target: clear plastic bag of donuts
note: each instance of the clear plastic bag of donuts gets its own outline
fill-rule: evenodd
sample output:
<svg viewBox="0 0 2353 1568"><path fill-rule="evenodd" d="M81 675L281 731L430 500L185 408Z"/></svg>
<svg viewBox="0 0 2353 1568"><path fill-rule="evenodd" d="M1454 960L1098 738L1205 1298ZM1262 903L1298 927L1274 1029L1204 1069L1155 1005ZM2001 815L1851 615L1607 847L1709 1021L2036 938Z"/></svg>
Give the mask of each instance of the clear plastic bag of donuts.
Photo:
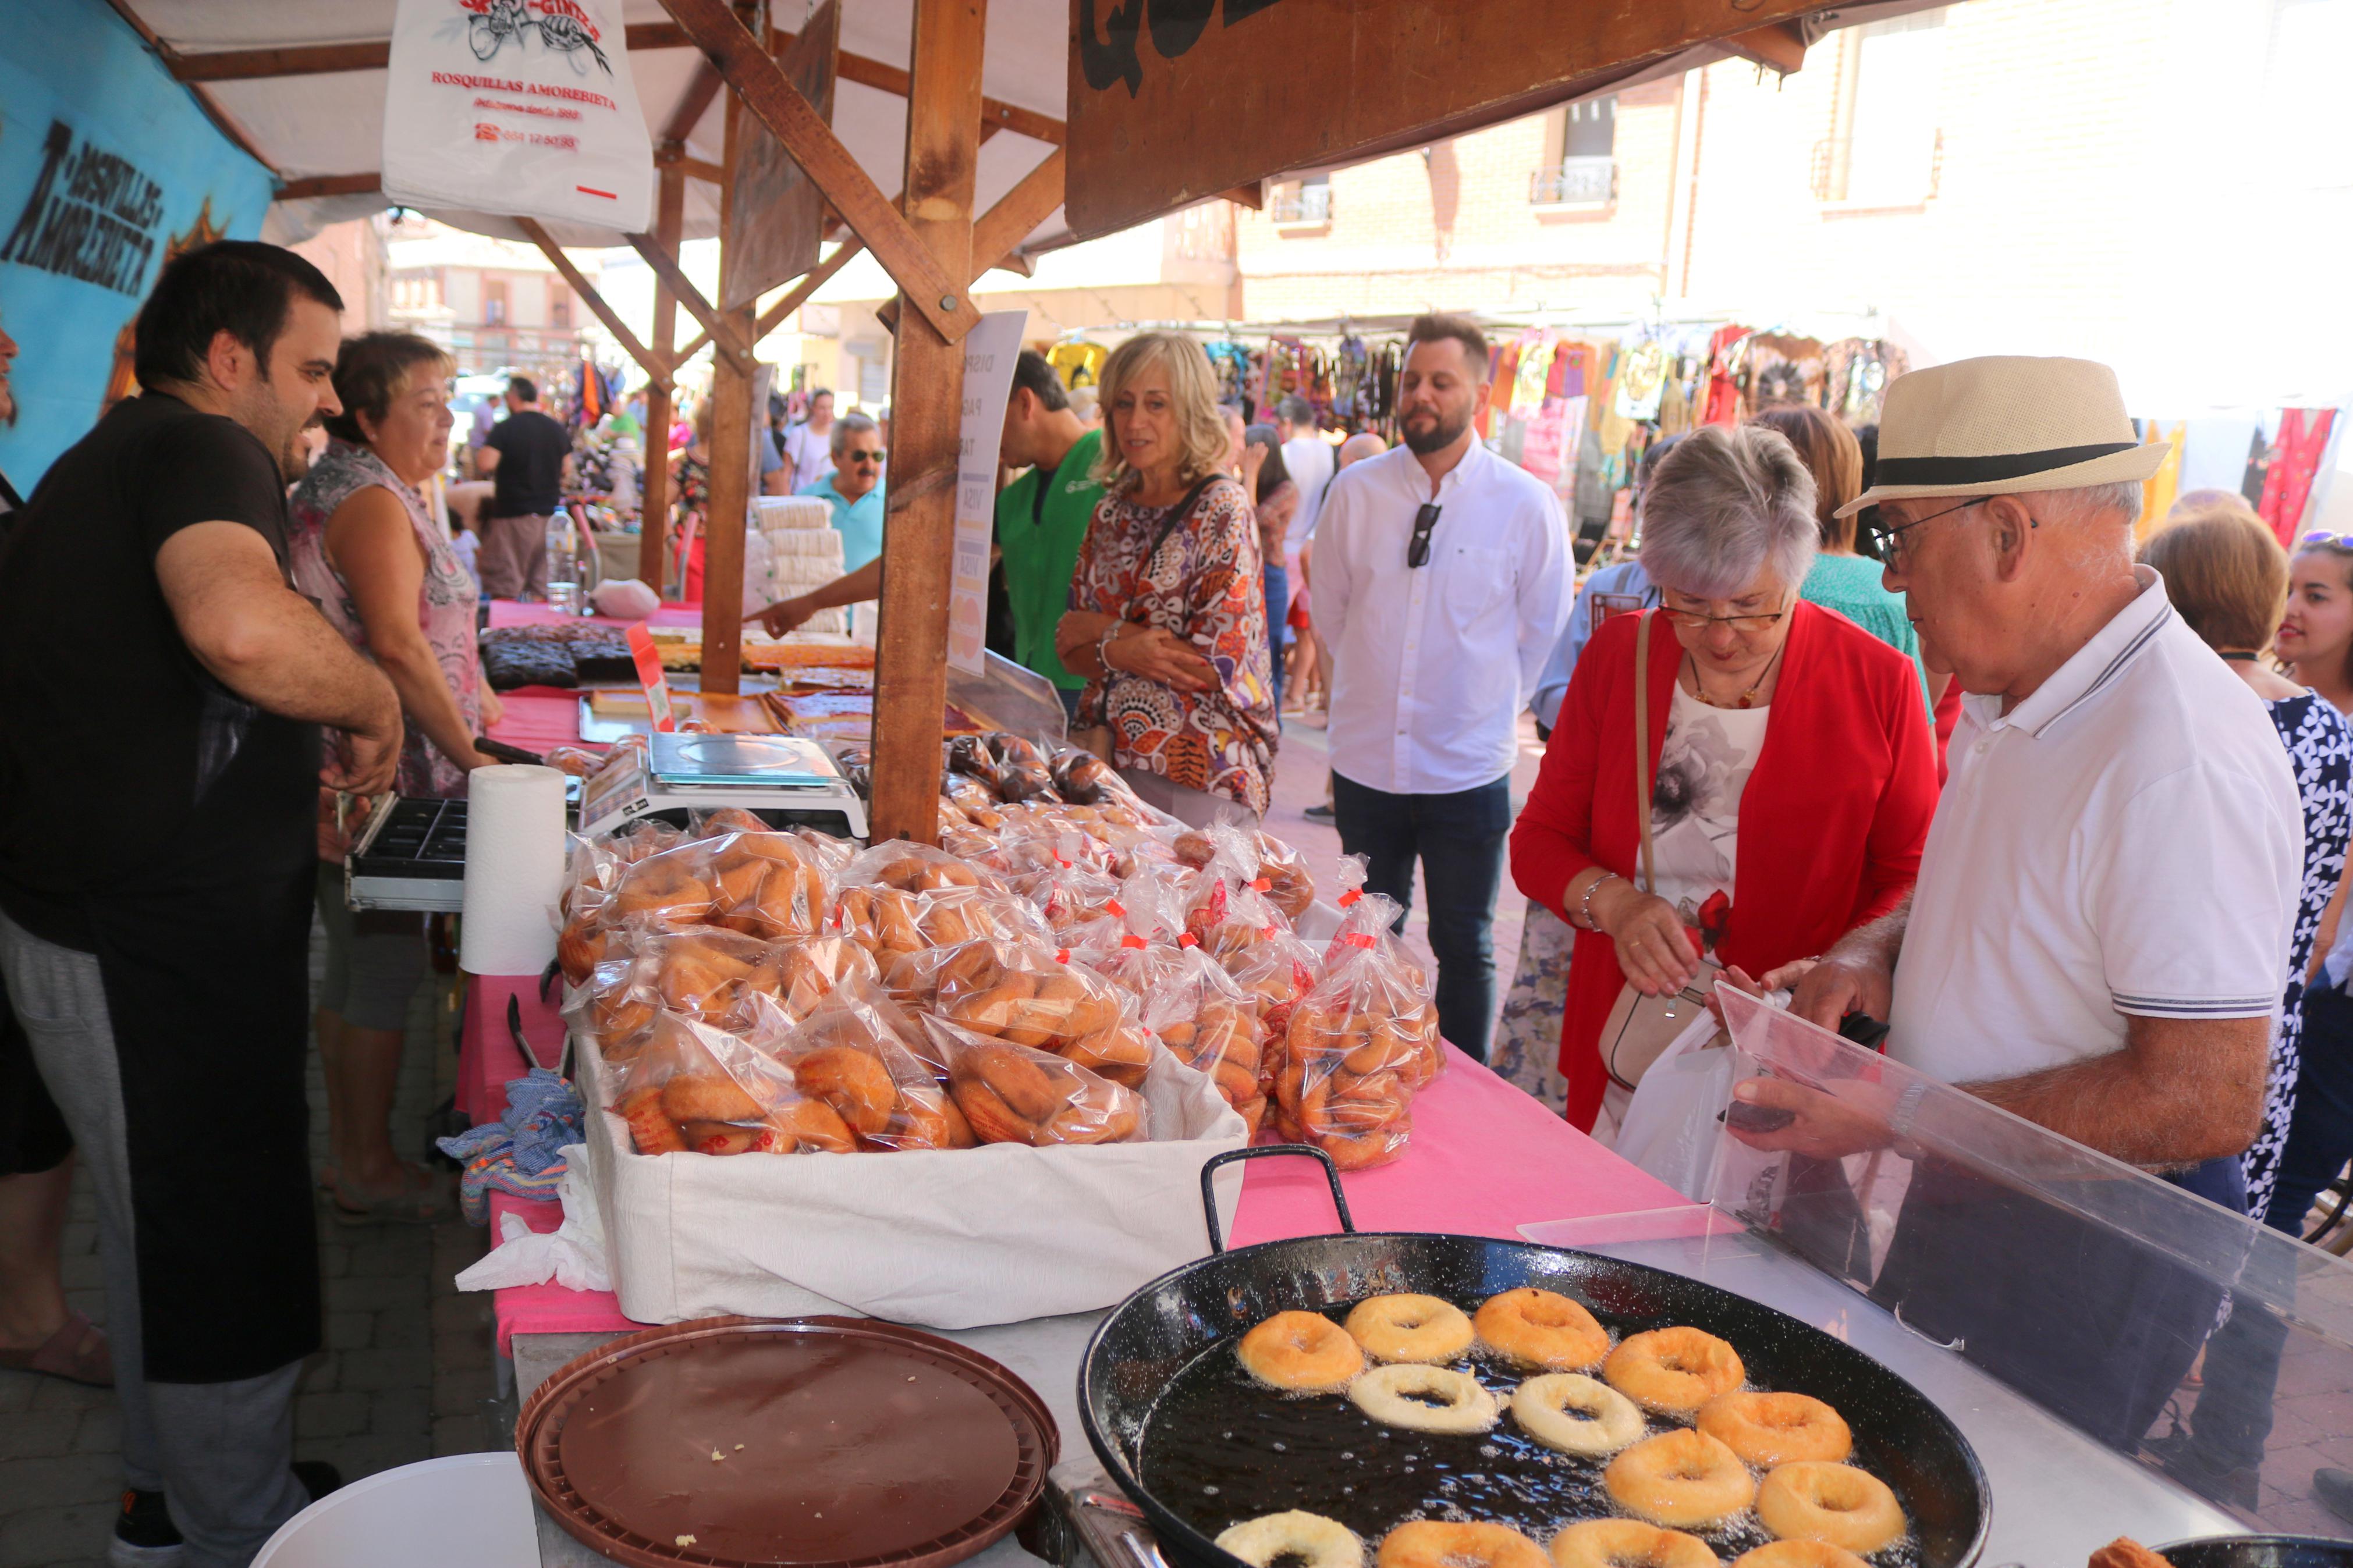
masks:
<svg viewBox="0 0 2353 1568"><path fill-rule="evenodd" d="M1147 868L1120 884L1118 895L1095 920L1077 922L1060 934L1073 955L1140 1001L1169 973L1168 962L1182 946L1193 945L1183 929L1181 890L1163 868Z"/></svg>
<svg viewBox="0 0 2353 1568"><path fill-rule="evenodd" d="M607 924L672 929L710 924L717 910L717 890L712 866L712 842L688 839L628 864L621 873L601 915Z"/></svg>
<svg viewBox="0 0 2353 1568"><path fill-rule="evenodd" d="M1198 870L1209 867L1221 840L1216 827L1233 826L1247 854L1235 856L1250 873L1248 881L1290 921L1297 921L1313 904L1318 889L1297 849L1262 830L1243 826L1237 816L1228 817L1209 830L1186 828L1173 838L1171 848L1178 863Z"/></svg>
<svg viewBox="0 0 2353 1568"><path fill-rule="evenodd" d="M1029 901L1010 889L990 887L950 888L921 895L915 922L919 932L932 946L945 947L980 940L1046 942L1053 936L1044 918Z"/></svg>
<svg viewBox="0 0 2353 1568"><path fill-rule="evenodd" d="M898 956L923 952L929 945L917 924L923 903L921 895L893 887L851 886L842 888L837 898L832 928L867 949L885 972Z"/></svg>
<svg viewBox="0 0 2353 1568"><path fill-rule="evenodd" d="M1037 909L1049 930L1057 934L1106 916L1120 904L1121 885L1117 879L1095 869L1059 864L1047 868L1020 875L1013 879L1013 886Z"/></svg>
<svg viewBox="0 0 2353 1568"><path fill-rule="evenodd" d="M564 1010L570 1030L594 1038L608 1061L626 1062L640 1049L659 1009L637 982L637 955L633 946L603 956L568 995Z"/></svg>
<svg viewBox="0 0 2353 1568"><path fill-rule="evenodd" d="M1098 805L1110 801L1141 806L1131 787L1116 769L1097 755L1076 747L1062 745L1052 748L1048 759L1052 784L1060 799L1074 805Z"/></svg>
<svg viewBox="0 0 2353 1568"><path fill-rule="evenodd" d="M1140 1084L1150 1063L1150 1041L1134 1014L1134 1000L1082 963L1063 961L1055 950L1031 944L987 942L952 950L937 972L936 994L930 1010L973 1032L1054 1053L1130 1087Z"/></svg>
<svg viewBox="0 0 2353 1568"><path fill-rule="evenodd" d="M723 1020L729 1026L756 1038L794 1026L809 1014L839 985L849 983L879 984L879 972L872 957L860 945L839 934L770 944L744 984L741 1004Z"/></svg>
<svg viewBox="0 0 2353 1568"><path fill-rule="evenodd" d="M972 1131L935 1071L919 1052L939 1054L915 1020L870 982L852 977L835 988L782 1042L776 1054L790 1070L798 1091L826 1102L849 1125L862 1149L883 1151L955 1149L975 1146Z"/></svg>
<svg viewBox="0 0 2353 1568"><path fill-rule="evenodd" d="M772 941L814 936L822 930L833 901L833 882L815 851L794 835L764 829L731 833L711 842L711 864L714 895L712 923Z"/></svg>
<svg viewBox="0 0 2353 1568"><path fill-rule="evenodd" d="M800 1092L787 1066L743 1039L693 1019L665 1012L658 1016L647 1047L617 1071L610 1107L626 1123L638 1153L650 1155L681 1152L718 1155L747 1153L850 1152L858 1146L849 1126L828 1104Z"/></svg>
<svg viewBox="0 0 2353 1568"><path fill-rule="evenodd" d="M971 774L950 768L943 768L941 790L943 797L955 805L973 825L993 830L1003 825L995 793Z"/></svg>
<svg viewBox="0 0 2353 1568"><path fill-rule="evenodd" d="M1313 990L1323 970L1315 950L1293 932L1281 932L1250 946L1224 963L1224 969L1258 1012L1263 1041L1261 1079L1271 1086L1286 1056L1289 1023L1297 1003Z"/></svg>
<svg viewBox="0 0 2353 1568"><path fill-rule="evenodd" d="M942 849L904 840L890 840L856 854L838 876L840 887L890 888L910 892L930 892L955 887L1001 886L997 879Z"/></svg>
<svg viewBox="0 0 2353 1568"><path fill-rule="evenodd" d="M742 807L693 807L689 814L692 837L709 839L738 833L772 831L772 826L755 813Z"/></svg>
<svg viewBox="0 0 2353 1568"><path fill-rule="evenodd" d="M1196 948L1174 949L1168 971L1144 999L1143 1024L1180 1060L1212 1078L1220 1093L1256 1134L1267 1110L1267 1085L1261 1080L1262 1027L1256 1008L1219 964Z"/></svg>
<svg viewBox="0 0 2353 1568"><path fill-rule="evenodd" d="M1326 968L1324 978L1292 1011L1282 1064L1274 1075L1277 1124L1286 1136L1302 1137L1322 1148L1344 1169L1385 1163L1402 1152L1411 1127L1407 1109L1416 1092L1434 1076L1440 1058L1435 1019L1425 988L1368 935ZM1396 905L1372 894L1364 902Z"/></svg>
<svg viewBox="0 0 2353 1568"><path fill-rule="evenodd" d="M1053 801L1060 798L1055 790L1047 752L1036 743L1010 731L997 731L980 737L981 743L991 752L998 770L997 794L1003 801L1017 802L1036 799Z"/></svg>
<svg viewBox="0 0 2353 1568"><path fill-rule="evenodd" d="M1208 864L1197 873L1185 907L1185 930L1215 958L1226 962L1250 946L1290 930L1290 921L1274 906L1258 881L1256 850L1245 831L1228 823L1208 830L1215 849Z"/></svg>
<svg viewBox="0 0 2353 1568"><path fill-rule="evenodd" d="M948 1067L950 1092L976 1139L983 1143L1020 1143L1034 1147L1145 1142L1148 1137L1146 1109L1138 1092L1061 1057L963 1028L934 1014L921 1019Z"/></svg>

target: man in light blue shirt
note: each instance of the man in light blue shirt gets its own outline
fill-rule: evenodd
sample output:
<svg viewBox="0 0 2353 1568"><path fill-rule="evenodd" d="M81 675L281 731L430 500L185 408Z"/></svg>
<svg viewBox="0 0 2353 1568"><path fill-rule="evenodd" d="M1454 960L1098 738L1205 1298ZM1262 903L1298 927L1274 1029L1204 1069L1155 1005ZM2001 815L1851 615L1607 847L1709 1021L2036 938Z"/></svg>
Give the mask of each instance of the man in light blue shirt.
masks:
<svg viewBox="0 0 2353 1568"><path fill-rule="evenodd" d="M1528 706L1546 737L1555 725L1577 662L1601 621L1619 610L1638 607L1625 601L1638 601L1640 608L1659 605L1659 594L1637 560L1628 559L1594 572L1577 592L1566 628L1550 654Z"/></svg>
<svg viewBox="0 0 2353 1568"><path fill-rule="evenodd" d="M833 527L843 536L844 572L854 572L875 559L881 552L886 498L880 479L884 454L875 422L865 415L852 412L835 419L828 437L835 470L803 488L798 494L824 498L833 508Z"/></svg>

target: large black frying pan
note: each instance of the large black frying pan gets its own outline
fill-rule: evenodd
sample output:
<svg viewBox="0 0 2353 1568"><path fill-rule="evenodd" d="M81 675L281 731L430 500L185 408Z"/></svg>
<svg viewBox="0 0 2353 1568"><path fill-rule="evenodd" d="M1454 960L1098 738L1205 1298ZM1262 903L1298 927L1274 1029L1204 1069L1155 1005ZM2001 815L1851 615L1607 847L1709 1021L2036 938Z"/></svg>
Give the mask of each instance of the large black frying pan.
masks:
<svg viewBox="0 0 2353 1568"><path fill-rule="evenodd" d="M1968 1568L1982 1552L1990 1513L1989 1488L1971 1447L1949 1419L1917 1389L1862 1352L1794 1318L1714 1286L1642 1265L1535 1245L1457 1236L1356 1233L1335 1168L1319 1149L1271 1144L1217 1155L1202 1170L1212 1253L1140 1289L1109 1314L1090 1341L1078 1394L1087 1436L1112 1479L1136 1500L1166 1553L1187 1568L1243 1568L1142 1482L1140 1458L1145 1435L1164 1389L1205 1351L1282 1310L1327 1310L1380 1292L1435 1294L1468 1307L1494 1293L1532 1284L1578 1299L1612 1331L1631 1331L1672 1324L1692 1324L1732 1342L1757 1386L1809 1394L1833 1405L1852 1426L1856 1461L1891 1484L1915 1524L1919 1568ZM1279 1154L1309 1154L1324 1162L1344 1234L1276 1241L1225 1251L1209 1188L1214 1171L1230 1161Z"/></svg>

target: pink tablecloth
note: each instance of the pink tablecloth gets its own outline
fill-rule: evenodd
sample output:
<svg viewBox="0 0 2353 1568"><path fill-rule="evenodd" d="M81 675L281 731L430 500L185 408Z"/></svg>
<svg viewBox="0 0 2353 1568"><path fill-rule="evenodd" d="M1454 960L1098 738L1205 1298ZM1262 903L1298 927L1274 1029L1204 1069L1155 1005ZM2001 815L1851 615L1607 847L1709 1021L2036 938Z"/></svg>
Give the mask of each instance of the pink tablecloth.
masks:
<svg viewBox="0 0 2353 1568"><path fill-rule="evenodd" d="M1490 1071L1450 1048L1450 1068L1414 1104L1415 1132L1407 1154L1389 1166L1345 1174L1343 1183L1357 1228L1368 1231L1429 1231L1517 1239L1519 1226L1690 1207L1683 1195L1615 1156ZM458 1089L459 1108L479 1121L504 1110L503 1082L522 1070L506 1026L506 997L519 995L523 1032L537 1057L552 1065L562 1046L562 1023L554 1006L538 1000L536 980L476 976L470 981ZM1235 1246L1338 1229L1320 1165L1308 1160L1262 1159L1250 1163L1233 1228ZM501 1353L514 1332L626 1331L638 1326L620 1315L614 1296L546 1285L498 1291L495 1310ZM561 1224L561 1208L554 1202L525 1203L498 1194L492 1211L519 1213L537 1231Z"/></svg>

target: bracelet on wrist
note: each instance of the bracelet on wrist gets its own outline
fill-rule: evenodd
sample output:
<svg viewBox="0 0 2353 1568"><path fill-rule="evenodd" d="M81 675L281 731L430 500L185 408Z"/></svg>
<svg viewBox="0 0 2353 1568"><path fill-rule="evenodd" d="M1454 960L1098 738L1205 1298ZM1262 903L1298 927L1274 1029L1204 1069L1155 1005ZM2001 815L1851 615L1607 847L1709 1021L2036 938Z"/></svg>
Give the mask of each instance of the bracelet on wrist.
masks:
<svg viewBox="0 0 2353 1568"><path fill-rule="evenodd" d="M1616 873L1605 871L1589 883L1583 896L1577 912L1569 923L1588 931L1599 931L1592 913L1592 904L1595 894L1602 885L1610 881L1622 879Z"/></svg>
<svg viewBox="0 0 2353 1568"><path fill-rule="evenodd" d="M1108 656L1109 647L1115 639L1120 629L1120 623L1116 622L1108 626L1099 639L1096 648L1098 661L1106 678L1116 672L1110 663Z"/></svg>

